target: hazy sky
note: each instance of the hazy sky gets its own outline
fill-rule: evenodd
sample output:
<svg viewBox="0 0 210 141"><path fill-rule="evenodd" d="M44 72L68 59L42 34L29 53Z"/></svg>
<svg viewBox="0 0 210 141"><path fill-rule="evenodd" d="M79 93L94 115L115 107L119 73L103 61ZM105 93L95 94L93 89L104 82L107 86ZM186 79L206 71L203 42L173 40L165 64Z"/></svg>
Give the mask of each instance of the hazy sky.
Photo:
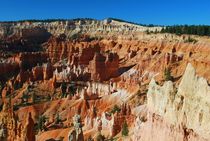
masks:
<svg viewBox="0 0 210 141"><path fill-rule="evenodd" d="M146 24L158 24L162 25L181 24L206 24L210 25L210 0L0 0L0 21L16 20L31 19L38 19L61 18L69 18L67 19L76 18L89 18L102 19L110 17L118 18L134 22Z"/></svg>

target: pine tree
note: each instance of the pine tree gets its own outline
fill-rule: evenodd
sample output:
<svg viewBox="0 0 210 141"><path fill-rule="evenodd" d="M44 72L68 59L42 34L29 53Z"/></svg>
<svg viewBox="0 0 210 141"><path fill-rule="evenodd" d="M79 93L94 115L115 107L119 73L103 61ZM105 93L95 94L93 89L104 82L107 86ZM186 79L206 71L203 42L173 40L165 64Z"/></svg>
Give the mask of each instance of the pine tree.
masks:
<svg viewBox="0 0 210 141"><path fill-rule="evenodd" d="M44 124L46 120L46 117L44 116L39 116L38 123L38 130L42 131L44 128Z"/></svg>
<svg viewBox="0 0 210 141"><path fill-rule="evenodd" d="M170 70L166 68L164 71L164 77L165 81L170 81L174 78L171 76L171 74Z"/></svg>
<svg viewBox="0 0 210 141"><path fill-rule="evenodd" d="M32 103L34 104L36 101L36 97L35 93L32 93Z"/></svg>
<svg viewBox="0 0 210 141"><path fill-rule="evenodd" d="M210 36L210 26L200 25L199 26L193 25L175 25L173 26L167 26L164 28L162 28L161 33L172 33L172 34L174 33L178 35L185 34L199 35L202 36Z"/></svg>
<svg viewBox="0 0 210 141"><path fill-rule="evenodd" d="M114 105L114 106L111 111L112 114L113 112L113 114L117 112L120 112L121 110L119 106L118 105Z"/></svg>
<svg viewBox="0 0 210 141"><path fill-rule="evenodd" d="M96 141L104 141L105 139L105 138L100 132L97 136Z"/></svg>
<svg viewBox="0 0 210 141"><path fill-rule="evenodd" d="M128 136L128 135L129 132L128 127L126 120L123 124L122 129L122 136Z"/></svg>
<svg viewBox="0 0 210 141"><path fill-rule="evenodd" d="M61 120L60 121L60 117L59 114L56 115L55 124L59 124Z"/></svg>

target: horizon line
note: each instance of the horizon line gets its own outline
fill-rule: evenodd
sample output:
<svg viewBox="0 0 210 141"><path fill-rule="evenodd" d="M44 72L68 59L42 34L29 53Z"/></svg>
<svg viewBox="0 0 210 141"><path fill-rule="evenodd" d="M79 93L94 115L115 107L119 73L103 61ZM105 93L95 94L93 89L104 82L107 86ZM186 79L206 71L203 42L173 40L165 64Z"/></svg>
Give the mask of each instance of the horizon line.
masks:
<svg viewBox="0 0 210 141"><path fill-rule="evenodd" d="M140 23L126 20L119 18L115 18L111 17L100 19L92 18L86 17L88 18L81 18L77 17L79 18L45 18L41 19L43 18L37 19L39 18L33 19L34 18L25 19L9 20L0 20L0 23L10 23L27 22L50 22L63 21L67 21L84 20L91 20L102 21L108 19L116 20L117 21L129 23L137 25L146 26L157 26L161 27L172 26L185 26L183 25L192 26L210 26L209 24L173 24L169 25L165 24L167 25L152 24L148 24Z"/></svg>

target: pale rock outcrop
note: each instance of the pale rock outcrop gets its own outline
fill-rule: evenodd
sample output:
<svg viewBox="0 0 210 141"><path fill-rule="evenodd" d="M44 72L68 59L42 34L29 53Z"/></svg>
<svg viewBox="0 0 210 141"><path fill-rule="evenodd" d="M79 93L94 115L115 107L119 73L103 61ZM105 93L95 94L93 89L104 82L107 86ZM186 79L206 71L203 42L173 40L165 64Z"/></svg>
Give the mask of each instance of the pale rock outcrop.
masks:
<svg viewBox="0 0 210 141"><path fill-rule="evenodd" d="M209 110L210 104L210 88L207 82L204 78L197 76L195 70L191 64L188 64L185 72L177 90L174 87L172 82L168 81L162 86L157 85L153 79L149 85L149 89L147 95L148 100L147 103L148 112L147 121L143 124L137 124L139 127L139 131L140 135L139 139L143 141L210 141L210 124L209 120L210 114ZM135 122L139 123L138 120Z"/></svg>
<svg viewBox="0 0 210 141"><path fill-rule="evenodd" d="M107 32L115 32L113 33L126 32L131 33L135 32L152 31L159 31L163 28L161 27L147 27L135 24L124 22L126 21L115 20L117 19L108 18L110 19L100 20L102 21L91 19L78 19L58 21L48 21L32 22L28 21L22 22L16 22L6 23L4 22L0 23L0 36L4 36L14 34L20 35L24 35L27 37L31 37L31 32L35 32L36 34L34 35L42 35L42 37L44 32L46 34L43 30L46 30L52 34L57 35L64 33L68 35L73 35L78 32L85 33ZM34 28L37 30L28 30L32 28ZM27 34L24 32L27 31Z"/></svg>
<svg viewBox="0 0 210 141"><path fill-rule="evenodd" d="M141 122L140 117L137 117L134 124L133 133L134 131L133 136L133 140L136 141L140 140L141 138L140 134L139 133L140 129L141 131L142 124L142 120Z"/></svg>
<svg viewBox="0 0 210 141"><path fill-rule="evenodd" d="M69 132L69 136L68 137L69 139L67 140L72 141L84 141L84 138L82 129L81 116L78 114L76 114L73 118L73 120L74 130Z"/></svg>

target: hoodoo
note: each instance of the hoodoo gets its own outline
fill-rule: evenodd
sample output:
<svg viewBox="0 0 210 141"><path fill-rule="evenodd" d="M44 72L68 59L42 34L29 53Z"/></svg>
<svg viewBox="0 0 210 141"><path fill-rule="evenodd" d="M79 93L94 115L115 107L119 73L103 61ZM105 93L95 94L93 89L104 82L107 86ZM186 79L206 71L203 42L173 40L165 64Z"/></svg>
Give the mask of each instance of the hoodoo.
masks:
<svg viewBox="0 0 210 141"><path fill-rule="evenodd" d="M210 38L206 36L187 34L182 34L188 26L175 26L176 34L167 31L171 27L141 25L117 19L110 18L105 20L84 19L7 22L0 22L0 91L1 95L0 102L0 141L104 141L109 140L124 141L210 141L210 88L209 84L210 80ZM192 26L198 30L204 27Z"/></svg>

